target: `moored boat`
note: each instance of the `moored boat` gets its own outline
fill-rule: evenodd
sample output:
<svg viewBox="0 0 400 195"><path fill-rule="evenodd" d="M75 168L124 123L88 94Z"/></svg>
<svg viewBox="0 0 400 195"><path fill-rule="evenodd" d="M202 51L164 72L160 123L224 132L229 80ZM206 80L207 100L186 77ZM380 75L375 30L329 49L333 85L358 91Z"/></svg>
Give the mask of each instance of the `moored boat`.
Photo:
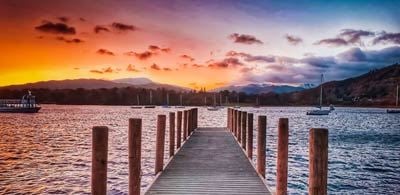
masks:
<svg viewBox="0 0 400 195"><path fill-rule="evenodd" d="M323 83L323 76L321 73L321 77L320 94L320 98L319 103L320 103L318 107L320 109L316 110L311 110L306 112L306 115L330 115L328 114L332 111L330 110L323 110L322 107L322 103L323 87L322 89Z"/></svg>
<svg viewBox="0 0 400 195"><path fill-rule="evenodd" d="M390 114L400 113L400 109L387 109L386 112ZM396 91L396 108L398 107L399 93L399 87L397 84Z"/></svg>
<svg viewBox="0 0 400 195"><path fill-rule="evenodd" d="M35 96L32 95L30 91L29 90L28 94L23 96L21 100L15 99L10 99L0 100L0 113L36 113L42 108L36 103Z"/></svg>

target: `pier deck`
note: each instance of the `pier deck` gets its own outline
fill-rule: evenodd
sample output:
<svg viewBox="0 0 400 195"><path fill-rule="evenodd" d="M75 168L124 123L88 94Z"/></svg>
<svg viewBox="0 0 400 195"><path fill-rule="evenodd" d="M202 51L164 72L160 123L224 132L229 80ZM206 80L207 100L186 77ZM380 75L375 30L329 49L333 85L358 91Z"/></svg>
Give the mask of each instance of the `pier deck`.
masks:
<svg viewBox="0 0 400 195"><path fill-rule="evenodd" d="M232 134L227 128L197 128L178 152L174 156L162 172L160 172L145 194L244 194L271 194L271 193L248 159Z"/></svg>

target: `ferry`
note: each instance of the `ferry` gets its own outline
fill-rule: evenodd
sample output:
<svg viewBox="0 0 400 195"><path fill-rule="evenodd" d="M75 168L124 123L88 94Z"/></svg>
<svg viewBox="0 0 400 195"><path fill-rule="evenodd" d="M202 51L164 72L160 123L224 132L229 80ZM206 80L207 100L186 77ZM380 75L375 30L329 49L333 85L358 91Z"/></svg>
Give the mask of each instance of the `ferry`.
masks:
<svg viewBox="0 0 400 195"><path fill-rule="evenodd" d="M0 100L0 113L37 113L41 108L36 102L35 98L29 90L28 94L23 96L22 99L6 99Z"/></svg>

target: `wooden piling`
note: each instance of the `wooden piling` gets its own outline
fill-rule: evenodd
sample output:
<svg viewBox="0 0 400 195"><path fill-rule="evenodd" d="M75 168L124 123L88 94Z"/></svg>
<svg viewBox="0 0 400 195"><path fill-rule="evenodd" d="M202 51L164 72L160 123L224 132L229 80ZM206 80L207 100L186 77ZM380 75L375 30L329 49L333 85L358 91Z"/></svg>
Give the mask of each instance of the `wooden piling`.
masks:
<svg viewBox="0 0 400 195"><path fill-rule="evenodd" d="M266 149L266 116L258 116L258 127L257 146L257 172L265 178L265 161L266 153L265 155Z"/></svg>
<svg viewBox="0 0 400 195"><path fill-rule="evenodd" d="M188 112L188 125L187 123L188 127L188 136L190 136L192 131L193 114L192 109L189 109Z"/></svg>
<svg viewBox="0 0 400 195"><path fill-rule="evenodd" d="M97 126L92 128L92 169L91 188L92 194L106 195L107 191L107 171L108 149L108 127L102 126Z"/></svg>
<svg viewBox="0 0 400 195"><path fill-rule="evenodd" d="M327 187L328 165L328 129L318 128L314 128L309 130L309 183L308 190L310 195L327 195Z"/></svg>
<svg viewBox="0 0 400 195"><path fill-rule="evenodd" d="M174 112L170 112L169 115L169 155L171 158L174 154L175 144L175 114Z"/></svg>
<svg viewBox="0 0 400 195"><path fill-rule="evenodd" d="M230 108L227 108L227 127L231 132L230 123L230 110L231 112Z"/></svg>
<svg viewBox="0 0 400 195"><path fill-rule="evenodd" d="M197 129L198 127L198 108L194 108L194 129Z"/></svg>
<svg viewBox="0 0 400 195"><path fill-rule="evenodd" d="M286 118L281 118L279 119L278 130L278 141L277 146L278 144L277 153L277 164L276 193L278 195L286 195L287 193L287 188L288 166L288 139L289 135L288 130L288 119Z"/></svg>
<svg viewBox="0 0 400 195"><path fill-rule="evenodd" d="M247 120L247 112L242 112L241 119L241 126L242 124L241 131L241 140L242 148L245 149L246 149L246 141L247 143L246 136Z"/></svg>
<svg viewBox="0 0 400 195"><path fill-rule="evenodd" d="M248 124L247 133L247 157L251 159L252 159L253 155L253 115L252 113L248 113L247 116L247 126Z"/></svg>
<svg viewBox="0 0 400 195"><path fill-rule="evenodd" d="M233 117L232 118L233 122L232 120L233 129L233 133L236 138L237 134L237 130L236 132L237 124L237 110L233 110Z"/></svg>
<svg viewBox="0 0 400 195"><path fill-rule="evenodd" d="M182 132L182 111L178 111L177 114L177 130L176 143L176 147L178 150L181 146Z"/></svg>
<svg viewBox="0 0 400 195"><path fill-rule="evenodd" d="M165 135L166 121L166 116L164 115L158 115L157 122L157 126L156 145L156 149L155 168L155 174L163 170L164 152Z"/></svg>
<svg viewBox="0 0 400 195"><path fill-rule="evenodd" d="M242 113L242 111L238 111L238 118L237 116L238 120L237 118L238 122L237 137L238 142L241 143L242 129L242 119L241 119L243 111Z"/></svg>
<svg viewBox="0 0 400 195"><path fill-rule="evenodd" d="M184 134L183 138L184 142L187 138L188 136L188 123L187 125L188 121L188 111L186 110L184 111L183 122L183 136Z"/></svg>
<svg viewBox="0 0 400 195"><path fill-rule="evenodd" d="M141 148L142 126L142 119L129 119L128 143L128 148L129 170L129 195L140 195L141 179Z"/></svg>

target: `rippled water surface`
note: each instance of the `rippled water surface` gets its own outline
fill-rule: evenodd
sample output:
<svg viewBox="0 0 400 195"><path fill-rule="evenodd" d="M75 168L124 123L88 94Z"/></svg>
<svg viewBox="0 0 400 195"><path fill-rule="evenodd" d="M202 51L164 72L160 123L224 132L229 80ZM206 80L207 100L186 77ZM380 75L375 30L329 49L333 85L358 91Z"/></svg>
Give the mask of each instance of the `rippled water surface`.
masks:
<svg viewBox="0 0 400 195"><path fill-rule="evenodd" d="M91 154L91 127L97 125L106 125L110 127L108 176L108 186L109 194L126 194L128 187L128 171L127 140L128 118L134 117L143 118L142 165L143 173L141 189L145 189L154 178L154 151L156 115L176 111L176 108L136 109L119 106L57 106L45 105L39 114L0 114L0 194L90 194ZM278 118L283 117L289 118L290 135L289 156L289 193L294 194L307 194L308 164L308 130L312 127L324 127L329 129L329 166L328 181L330 194L400 194L400 114L386 114L384 109L372 108L339 108L328 116L308 116L304 114L308 108L298 107L267 107L265 108L242 108L242 110L255 113L255 120L258 114L267 115L268 119L267 142L267 182L274 190L275 180L277 127ZM212 112L200 107L199 112L199 126L226 126L226 109Z"/></svg>

